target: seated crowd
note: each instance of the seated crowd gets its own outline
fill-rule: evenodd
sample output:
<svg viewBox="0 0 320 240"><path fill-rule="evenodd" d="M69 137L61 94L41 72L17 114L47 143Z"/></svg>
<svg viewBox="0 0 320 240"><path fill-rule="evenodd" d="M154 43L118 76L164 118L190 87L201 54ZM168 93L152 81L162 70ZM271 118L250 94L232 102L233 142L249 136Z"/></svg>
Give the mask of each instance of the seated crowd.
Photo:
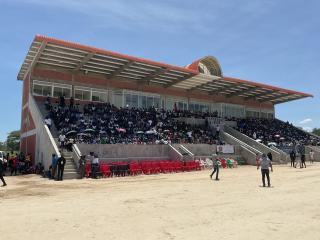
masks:
<svg viewBox="0 0 320 240"><path fill-rule="evenodd" d="M52 119L63 140L63 135L75 142L113 144L117 143L132 144L157 144L180 143L203 143L214 144L217 140L217 136L209 127L207 123L202 126L192 126L182 121L178 121L177 118L188 117L201 118L203 119L210 116L215 116L215 113L211 114L207 113L193 113L189 111L168 111L161 109L157 109L152 107L148 109L128 108L118 108L108 103L95 104L91 103L83 106L75 105L73 99L70 100L70 104L65 104L65 100L61 97L59 104L52 104L50 98L47 99L45 104L49 113L45 121L50 129Z"/></svg>
<svg viewBox="0 0 320 240"><path fill-rule="evenodd" d="M250 118L245 119L237 119L237 129L244 134L252 138L265 144L275 143L279 146L290 146L294 145L299 142L304 145L309 144L315 144L319 142L319 138L313 136L287 122L283 122L277 119L266 119Z"/></svg>
<svg viewBox="0 0 320 240"><path fill-rule="evenodd" d="M40 172L40 168L39 170L37 165L35 169L32 165L31 155L29 154L26 155L22 152L18 153L14 153L12 150L10 153L9 151L5 157L4 155L4 160L2 164L3 172L5 174L11 175L24 174L37 173L38 169Z"/></svg>

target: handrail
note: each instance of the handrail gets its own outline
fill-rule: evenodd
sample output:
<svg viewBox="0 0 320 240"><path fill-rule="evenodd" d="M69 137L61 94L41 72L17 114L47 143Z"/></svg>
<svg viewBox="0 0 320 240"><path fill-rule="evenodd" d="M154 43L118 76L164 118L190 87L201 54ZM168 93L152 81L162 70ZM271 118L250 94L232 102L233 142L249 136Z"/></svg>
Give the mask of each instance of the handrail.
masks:
<svg viewBox="0 0 320 240"><path fill-rule="evenodd" d="M258 142L253 139L252 139L246 135L230 127L226 126L225 127L226 130L238 135L242 137L246 140L250 141L250 142L254 143L253 148L255 144L257 146L259 146L257 147L263 148L270 152L277 154L278 154L280 153L263 144Z"/></svg>
<svg viewBox="0 0 320 240"><path fill-rule="evenodd" d="M45 169L48 169L51 163L52 153L56 154L56 156L60 157L60 153L56 143L54 140L52 135L47 125L44 124L44 120L42 115L35 100L31 94L29 94L29 100L28 104L29 110L35 123L36 144L36 153L35 158L36 162L42 161L43 165L44 165Z"/></svg>
<svg viewBox="0 0 320 240"><path fill-rule="evenodd" d="M263 153L259 150L251 146L244 142L239 139L238 139L230 134L226 132L223 133L225 134L229 137L230 137L235 141L239 143L239 145L246 147L246 149L249 149L247 150L252 149L249 151L254 152L261 154Z"/></svg>
<svg viewBox="0 0 320 240"><path fill-rule="evenodd" d="M52 135L47 125L44 124L44 127L46 132L53 147L55 151L56 156L58 157L62 156L60 154L60 152L57 146L55 141L54 140Z"/></svg>
<svg viewBox="0 0 320 240"><path fill-rule="evenodd" d="M173 150L180 158L181 161L183 159L183 155L175 148L170 144L167 145L171 148L169 149Z"/></svg>
<svg viewBox="0 0 320 240"><path fill-rule="evenodd" d="M74 162L75 166L76 164L77 169L79 169L79 161L81 157L81 153L77 145L75 144L72 145L72 150Z"/></svg>
<svg viewBox="0 0 320 240"><path fill-rule="evenodd" d="M185 145L180 144L180 147L190 155L193 157L194 157L194 154L184 146Z"/></svg>

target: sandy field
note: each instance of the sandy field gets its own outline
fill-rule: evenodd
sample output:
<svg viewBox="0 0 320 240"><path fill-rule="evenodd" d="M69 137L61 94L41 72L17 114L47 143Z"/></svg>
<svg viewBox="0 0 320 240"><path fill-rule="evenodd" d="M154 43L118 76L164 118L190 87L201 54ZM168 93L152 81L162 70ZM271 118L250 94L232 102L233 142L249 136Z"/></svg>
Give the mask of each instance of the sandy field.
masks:
<svg viewBox="0 0 320 240"><path fill-rule="evenodd" d="M255 167L247 166L241 166L236 169L222 169L220 181L213 181L209 179L210 170L173 174L165 174L119 178L99 179L68 180L61 182L57 182L41 178L35 175L11 177L6 177L8 187L0 188L0 240L23 239L29 240L38 239L54 240L73 239L190 239L292 239L320 239L320 162L303 169L293 169L288 166L274 166L274 171L271 175L273 188L263 188L258 186L261 184L260 173Z"/></svg>

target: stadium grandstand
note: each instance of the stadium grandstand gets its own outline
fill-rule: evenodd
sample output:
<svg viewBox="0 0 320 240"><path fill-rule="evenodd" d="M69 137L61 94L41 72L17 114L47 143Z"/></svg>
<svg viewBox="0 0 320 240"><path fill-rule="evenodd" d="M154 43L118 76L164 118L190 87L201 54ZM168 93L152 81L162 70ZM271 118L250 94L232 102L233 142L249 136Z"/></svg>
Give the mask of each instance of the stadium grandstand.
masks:
<svg viewBox="0 0 320 240"><path fill-rule="evenodd" d="M218 150L220 156L242 160L248 164L255 164L256 153L272 153L274 162L283 163L287 161L289 150L300 144L320 154L316 146L320 139L293 126L287 122L283 122L275 118L275 105L312 96L308 94L246 80L225 76L217 59L211 56L206 56L184 67L180 67L70 42L37 35L32 42L17 77L23 84L21 131L21 151L31 155L34 163L42 162L47 170L50 164L52 152L59 155L59 134L67 137L68 158L76 171L69 171L70 178L75 177L79 157L93 152L97 153L102 160L108 163L116 162L159 161L176 161L185 162L206 159Z"/></svg>

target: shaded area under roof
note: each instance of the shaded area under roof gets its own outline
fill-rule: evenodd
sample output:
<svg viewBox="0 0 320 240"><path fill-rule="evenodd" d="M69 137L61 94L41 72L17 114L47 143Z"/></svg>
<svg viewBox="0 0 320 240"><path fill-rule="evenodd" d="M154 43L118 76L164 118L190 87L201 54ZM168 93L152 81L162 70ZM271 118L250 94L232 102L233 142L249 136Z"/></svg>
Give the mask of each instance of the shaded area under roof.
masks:
<svg viewBox="0 0 320 240"><path fill-rule="evenodd" d="M222 76L222 71L218 62L214 57L208 56L194 62L186 67L181 67L126 55L88 46L47 37L38 35L34 39L30 47L26 57L17 76L18 80L23 80L30 69L36 66L48 66L76 72L100 74L110 79L118 78L128 80L137 81L142 84L156 84L166 88L177 88L189 91L200 91L209 95L219 94L224 95L228 98L235 97L241 97L246 100L253 99L262 102L269 102L276 104L312 96L312 95L304 93L276 87L268 85L240 79ZM198 67L200 62L206 64L210 72L216 75L208 75L199 72Z"/></svg>

